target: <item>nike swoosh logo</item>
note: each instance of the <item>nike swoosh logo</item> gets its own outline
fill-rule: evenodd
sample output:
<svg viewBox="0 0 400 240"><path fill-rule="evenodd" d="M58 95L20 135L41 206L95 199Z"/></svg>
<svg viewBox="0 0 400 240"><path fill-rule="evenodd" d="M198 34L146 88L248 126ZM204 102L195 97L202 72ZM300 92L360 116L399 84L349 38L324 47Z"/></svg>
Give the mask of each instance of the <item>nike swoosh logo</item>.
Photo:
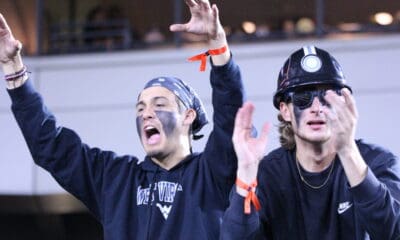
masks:
<svg viewBox="0 0 400 240"><path fill-rule="evenodd" d="M340 203L338 209L338 211L337 209L339 215L343 213L348 210L348 209L352 207L353 204L349 202L343 202L345 203Z"/></svg>

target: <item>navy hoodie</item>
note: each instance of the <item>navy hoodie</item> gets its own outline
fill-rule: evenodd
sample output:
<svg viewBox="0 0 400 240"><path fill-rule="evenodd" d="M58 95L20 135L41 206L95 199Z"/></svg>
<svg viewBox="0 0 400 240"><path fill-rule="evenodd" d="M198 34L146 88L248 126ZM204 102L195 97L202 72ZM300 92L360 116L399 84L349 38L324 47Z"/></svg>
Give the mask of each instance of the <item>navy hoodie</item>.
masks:
<svg viewBox="0 0 400 240"><path fill-rule="evenodd" d="M21 87L8 91L12 101L12 110L27 143L35 163L48 170L62 187L83 202L103 226L105 240L156 239L218 239L223 212L229 204L229 193L234 183L237 163L231 140L236 112L242 105L245 98L239 68L231 59L225 66L213 66L211 71L212 101L214 109L213 128L203 152L191 154L171 170L162 169L147 157L142 162L134 156L118 156L113 152L91 147L81 141L78 135L72 130L58 125L54 116L46 107L39 93L34 90L32 82L29 80Z"/></svg>
<svg viewBox="0 0 400 240"><path fill-rule="evenodd" d="M364 180L356 186L350 188L343 168L337 156L334 162L331 175L329 167L319 174L302 171L304 176L311 185L318 186L329 177L327 184L319 189L313 189L307 186L301 181L296 164L294 152L280 148L272 152L262 160L259 167L258 180L259 186L257 191L262 208L259 213L252 209L251 215L244 215L243 210L244 198L235 192L232 196L230 206L226 212L221 233L221 239L238 240L250 239L299 240L400 240L400 163L397 157L383 148L358 140L357 145L362 156L368 166L368 171Z"/></svg>

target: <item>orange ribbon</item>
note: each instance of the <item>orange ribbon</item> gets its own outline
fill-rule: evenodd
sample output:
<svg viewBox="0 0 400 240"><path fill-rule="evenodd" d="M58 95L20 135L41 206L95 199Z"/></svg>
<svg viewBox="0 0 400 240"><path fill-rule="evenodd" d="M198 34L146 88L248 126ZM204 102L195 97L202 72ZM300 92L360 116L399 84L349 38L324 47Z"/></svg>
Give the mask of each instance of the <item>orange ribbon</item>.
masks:
<svg viewBox="0 0 400 240"><path fill-rule="evenodd" d="M211 49L207 51L204 53L196 55L188 59L188 60L192 62L195 61L201 61L200 70L201 71L205 71L206 64L207 58L208 56L213 55L219 55L223 53L227 50L227 46L223 46L223 47L216 49Z"/></svg>
<svg viewBox="0 0 400 240"><path fill-rule="evenodd" d="M237 178L236 180L236 184L238 187L243 189L247 191L248 192L246 198L245 196L244 209L244 213L249 214L251 213L251 203L253 203L257 211L260 210L261 206L256 194L255 191L257 184L257 180L256 180L252 183L249 185L248 185Z"/></svg>

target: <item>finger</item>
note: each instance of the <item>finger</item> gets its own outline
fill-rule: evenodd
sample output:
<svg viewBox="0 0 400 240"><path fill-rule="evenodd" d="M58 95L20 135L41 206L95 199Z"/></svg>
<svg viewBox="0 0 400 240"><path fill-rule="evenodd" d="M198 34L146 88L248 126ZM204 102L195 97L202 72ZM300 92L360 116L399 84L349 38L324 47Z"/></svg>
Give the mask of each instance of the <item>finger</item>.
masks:
<svg viewBox="0 0 400 240"><path fill-rule="evenodd" d="M351 93L349 89L345 88L343 90L342 88L342 93L345 99L346 104L353 115L356 116L358 115L356 107L355 100Z"/></svg>
<svg viewBox="0 0 400 240"><path fill-rule="evenodd" d="M242 121L244 109L242 107L240 108L239 108L236 114L234 127L233 132L233 134L232 139L234 143L239 142L239 139L241 139L244 137L243 132L244 132L242 126Z"/></svg>
<svg viewBox="0 0 400 240"><path fill-rule="evenodd" d="M332 107L336 113L339 121L346 121L354 116L346 101L346 97L343 93L344 88L341 89L342 96L337 95L337 94L332 91L329 91L329 97L332 103Z"/></svg>
<svg viewBox="0 0 400 240"><path fill-rule="evenodd" d="M212 7L212 14L216 25L217 23L218 25L219 15L219 10L217 6L215 5L217 4L213 4Z"/></svg>
<svg viewBox="0 0 400 240"><path fill-rule="evenodd" d="M327 103L328 103L329 107L327 111L326 112L328 116L329 119L333 121L337 120L339 117L340 112L337 111L342 109L338 106L340 105L340 100L338 101L339 96L331 90L328 90L324 98Z"/></svg>
<svg viewBox="0 0 400 240"><path fill-rule="evenodd" d="M233 134L233 138L234 142L245 137L250 135L251 133L252 128L251 121L252 113L254 109L254 106L250 103L244 103L242 107L238 109L235 119L235 122ZM248 124L249 118L250 120L250 124Z"/></svg>
<svg viewBox="0 0 400 240"><path fill-rule="evenodd" d="M202 10L206 10L206 11L210 10L211 6L210 8L210 4L209 1L203 0L197 0L198 3Z"/></svg>
<svg viewBox="0 0 400 240"><path fill-rule="evenodd" d="M268 135L270 127L270 124L268 122L264 123L264 124L259 137L260 141L264 143L265 144L267 143Z"/></svg>
<svg viewBox="0 0 400 240"><path fill-rule="evenodd" d="M171 24L169 28L170 30L170 31L174 32L178 32L187 31L188 27L187 26L189 25L185 24L172 24L172 26Z"/></svg>
<svg viewBox="0 0 400 240"><path fill-rule="evenodd" d="M185 0L186 4L190 7L194 7L198 4L193 0Z"/></svg>
<svg viewBox="0 0 400 240"><path fill-rule="evenodd" d="M19 40L15 40L15 44L16 48L17 51L21 51L22 49L22 44Z"/></svg>
<svg viewBox="0 0 400 240"><path fill-rule="evenodd" d="M3 15L1 13L0 15L0 29L10 30L10 29Z"/></svg>
<svg viewBox="0 0 400 240"><path fill-rule="evenodd" d="M252 120L255 107L254 106L251 102L245 102L242 107L243 108L243 112L241 122L243 128L250 129L252 128Z"/></svg>

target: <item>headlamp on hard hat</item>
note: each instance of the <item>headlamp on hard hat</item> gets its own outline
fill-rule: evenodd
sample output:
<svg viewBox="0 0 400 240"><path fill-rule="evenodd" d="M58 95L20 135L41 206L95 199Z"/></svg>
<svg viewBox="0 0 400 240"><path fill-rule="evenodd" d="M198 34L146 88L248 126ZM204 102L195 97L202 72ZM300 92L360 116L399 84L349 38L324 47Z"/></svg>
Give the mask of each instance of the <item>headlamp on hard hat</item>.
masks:
<svg viewBox="0 0 400 240"><path fill-rule="evenodd" d="M277 84L277 89L273 98L273 103L276 108L279 109L279 103L286 100L285 98L288 92L295 92L296 89L311 86L325 85L340 89L344 87L348 88L351 92L351 88L347 84L341 68L336 59L327 52L314 46L306 46L294 52L286 61L279 74Z"/></svg>

